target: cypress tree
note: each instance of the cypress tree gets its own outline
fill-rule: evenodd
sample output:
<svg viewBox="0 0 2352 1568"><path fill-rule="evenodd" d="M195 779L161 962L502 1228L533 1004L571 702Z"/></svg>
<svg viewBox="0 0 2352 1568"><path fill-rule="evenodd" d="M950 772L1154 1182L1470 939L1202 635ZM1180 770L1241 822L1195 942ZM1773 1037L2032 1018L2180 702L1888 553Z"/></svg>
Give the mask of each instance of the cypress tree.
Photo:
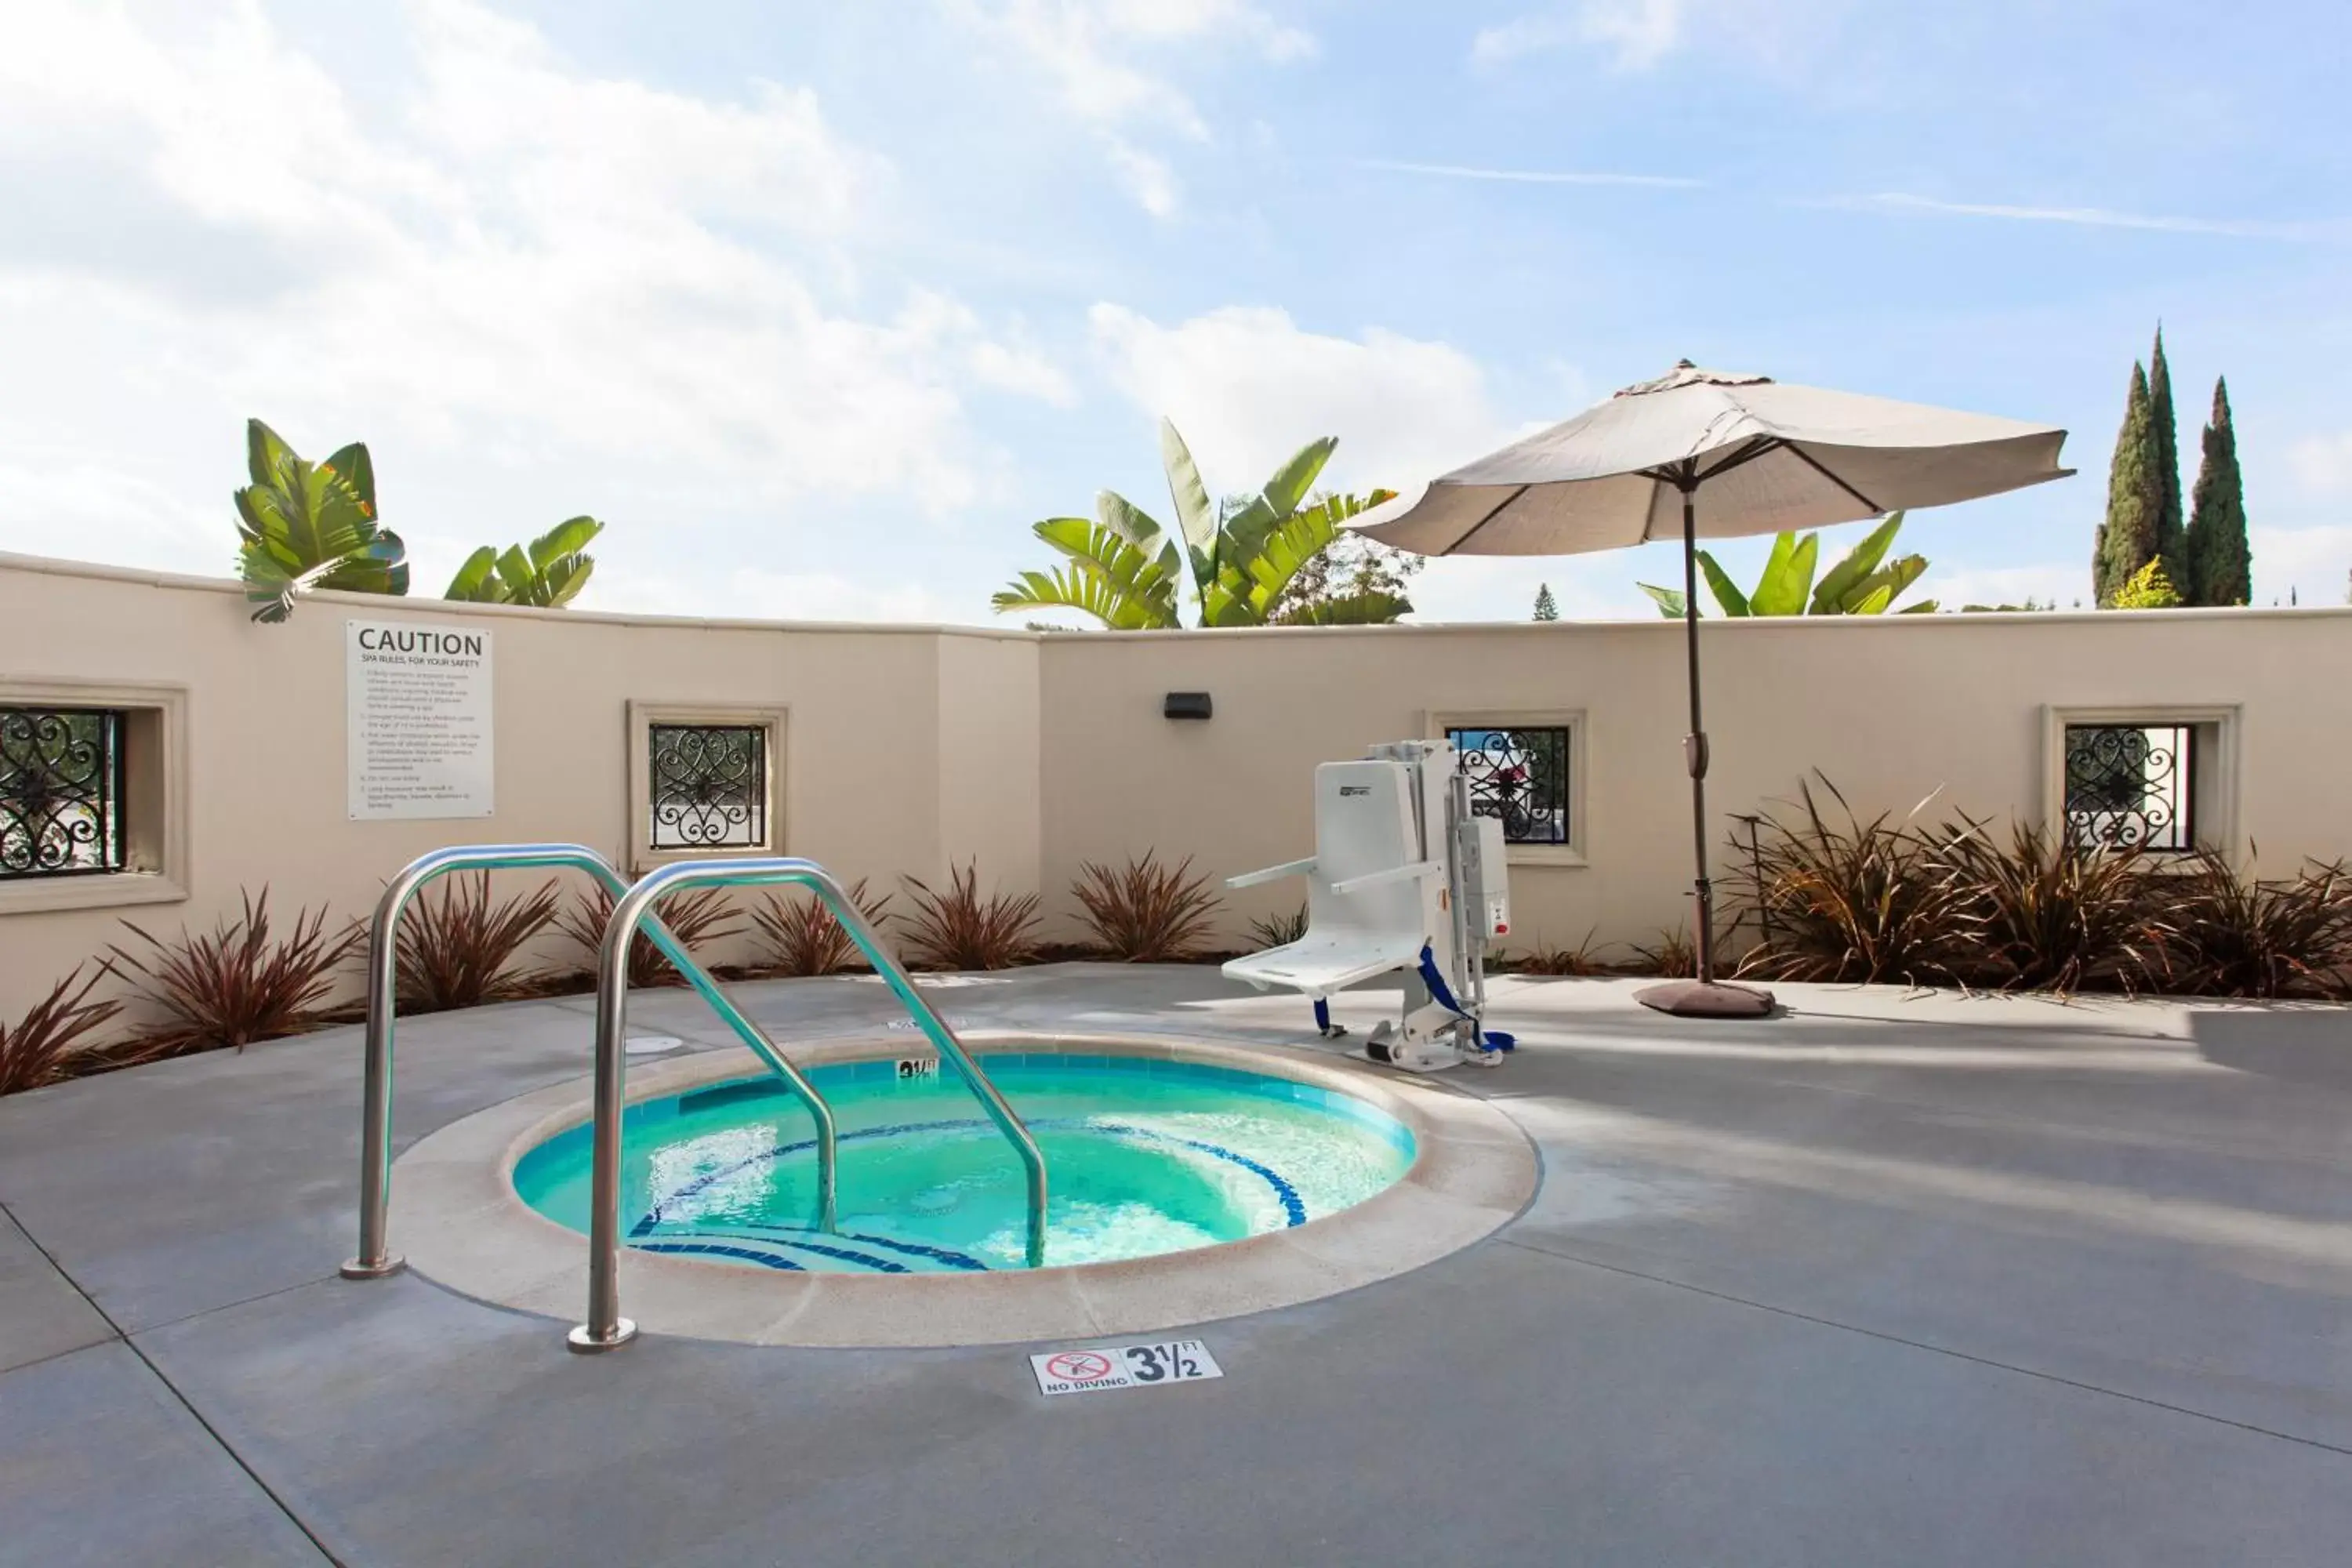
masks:
<svg viewBox="0 0 2352 1568"><path fill-rule="evenodd" d="M2189 603L2208 605L2242 605L2250 603L2251 553L2231 412L2224 378L2217 378L2210 422L2203 429L2200 468L2193 493L2194 511L2187 529L2184 552L2195 591Z"/></svg>
<svg viewBox="0 0 2352 1568"><path fill-rule="evenodd" d="M2163 561L2167 575L2183 595L2185 604L2198 604L2193 568L2185 556L2185 533L2177 419L2169 371L2159 323L2157 331L2149 373L2151 416L2154 431L2152 459L2159 503L2155 553Z"/></svg>
<svg viewBox="0 0 2352 1568"><path fill-rule="evenodd" d="M2136 361L2124 419L2112 462L2106 520L2098 531L2094 567L2095 602L2101 607L2111 607L2116 592L2158 553L2158 531L2162 510L2150 388L2146 369Z"/></svg>
<svg viewBox="0 0 2352 1568"><path fill-rule="evenodd" d="M1559 619L1556 602L1547 584L1540 584L1534 605L1533 619L1537 622L1554 622Z"/></svg>

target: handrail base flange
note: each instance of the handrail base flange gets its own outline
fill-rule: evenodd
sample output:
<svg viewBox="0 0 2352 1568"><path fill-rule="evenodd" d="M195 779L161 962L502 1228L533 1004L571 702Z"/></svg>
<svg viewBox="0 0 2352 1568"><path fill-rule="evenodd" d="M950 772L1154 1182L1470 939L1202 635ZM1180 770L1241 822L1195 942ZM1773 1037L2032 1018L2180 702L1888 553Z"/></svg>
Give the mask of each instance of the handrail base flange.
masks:
<svg viewBox="0 0 2352 1568"><path fill-rule="evenodd" d="M638 1331L635 1321L625 1317L618 1319L610 1338L597 1338L586 1324L576 1326L567 1332L567 1346L572 1352L584 1354L598 1353L616 1349L629 1342L636 1337Z"/></svg>
<svg viewBox="0 0 2352 1568"><path fill-rule="evenodd" d="M394 1255L375 1264L356 1258L342 1262L338 1271L341 1278L357 1280L383 1278L403 1271L406 1267L406 1258Z"/></svg>

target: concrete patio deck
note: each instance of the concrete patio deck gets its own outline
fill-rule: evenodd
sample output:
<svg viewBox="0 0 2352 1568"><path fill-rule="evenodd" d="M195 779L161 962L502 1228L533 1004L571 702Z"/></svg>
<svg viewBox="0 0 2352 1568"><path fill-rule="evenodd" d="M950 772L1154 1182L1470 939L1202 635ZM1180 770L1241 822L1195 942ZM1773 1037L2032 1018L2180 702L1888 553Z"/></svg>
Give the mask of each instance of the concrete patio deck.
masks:
<svg viewBox="0 0 2352 1568"><path fill-rule="evenodd" d="M1790 1016L1758 1024L1685 1023L1643 1012L1621 981L1504 980L1495 1013L1523 1046L1505 1068L1449 1078L1501 1107L1540 1148L1546 1175L1533 1205L1490 1238L1417 1271L1347 1294L1202 1328L1225 1378L1171 1390L1041 1399L1021 1347L909 1351L770 1350L646 1334L620 1354L570 1356L560 1322L477 1304L412 1275L361 1283L334 1277L352 1244L359 1081L357 1030L171 1062L0 1101L0 1563L2342 1563L2352 1534L2352 1016L2337 1009L2208 1009L1783 987ZM941 1010L973 1026L1298 1042L1304 1004L1241 993L1208 970L1070 965L941 982ZM402 1146L463 1115L586 1072L589 1001L580 997L403 1023L395 1122ZM742 986L746 1007L783 1039L876 1029L894 1015L878 985L845 979ZM636 1000L632 1023L718 1047L728 1037L688 994ZM1366 1026L1392 1000L1369 991L1338 1010Z"/></svg>

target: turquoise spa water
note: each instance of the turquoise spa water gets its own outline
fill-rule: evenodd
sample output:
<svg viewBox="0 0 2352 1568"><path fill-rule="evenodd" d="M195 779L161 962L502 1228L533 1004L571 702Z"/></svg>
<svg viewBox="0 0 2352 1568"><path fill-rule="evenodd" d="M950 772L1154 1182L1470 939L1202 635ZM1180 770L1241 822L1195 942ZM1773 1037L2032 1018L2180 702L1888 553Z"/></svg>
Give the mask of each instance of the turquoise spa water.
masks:
<svg viewBox="0 0 2352 1568"><path fill-rule="evenodd" d="M804 1108L773 1078L743 1079L632 1106L625 1121L623 1232L629 1246L775 1269L885 1274L1022 1268L1026 1250L1025 1184L1018 1157L948 1064L929 1058L822 1067L809 1075L837 1117L837 1226L818 1231L814 1126ZM1411 1132L1388 1114L1347 1094L1223 1067L1121 1056L993 1053L980 1061L1031 1130L1045 1158L1050 1185L1047 1266L1087 1264L1187 1250L1300 1225L1359 1203L1400 1179L1414 1159ZM588 1228L589 1130L581 1125L538 1144L518 1163L513 1183L527 1204L568 1227Z"/></svg>

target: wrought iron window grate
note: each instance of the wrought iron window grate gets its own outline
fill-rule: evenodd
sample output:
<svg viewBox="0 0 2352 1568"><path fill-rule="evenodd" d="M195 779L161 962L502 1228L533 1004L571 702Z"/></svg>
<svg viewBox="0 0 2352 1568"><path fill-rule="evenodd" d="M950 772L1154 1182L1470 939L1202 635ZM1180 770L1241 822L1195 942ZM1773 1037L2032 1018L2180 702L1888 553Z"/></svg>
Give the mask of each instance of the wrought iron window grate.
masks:
<svg viewBox="0 0 2352 1568"><path fill-rule="evenodd" d="M2192 784L2196 734L2194 725L2068 725L2064 732L2065 780L2064 815L2068 841L2076 846L2179 853L2193 850L2196 841Z"/></svg>
<svg viewBox="0 0 2352 1568"><path fill-rule="evenodd" d="M649 726L651 847L655 850L766 847L768 837L767 728L761 725L680 725L655 723Z"/></svg>
<svg viewBox="0 0 2352 1568"><path fill-rule="evenodd" d="M1570 844L1570 729L1560 726L1530 728L1449 727L1446 733L1462 755L1475 816L1500 818L1507 843L1561 846Z"/></svg>
<svg viewBox="0 0 2352 1568"><path fill-rule="evenodd" d="M124 714L118 710L0 707L0 879L12 879L120 872L126 869Z"/></svg>

